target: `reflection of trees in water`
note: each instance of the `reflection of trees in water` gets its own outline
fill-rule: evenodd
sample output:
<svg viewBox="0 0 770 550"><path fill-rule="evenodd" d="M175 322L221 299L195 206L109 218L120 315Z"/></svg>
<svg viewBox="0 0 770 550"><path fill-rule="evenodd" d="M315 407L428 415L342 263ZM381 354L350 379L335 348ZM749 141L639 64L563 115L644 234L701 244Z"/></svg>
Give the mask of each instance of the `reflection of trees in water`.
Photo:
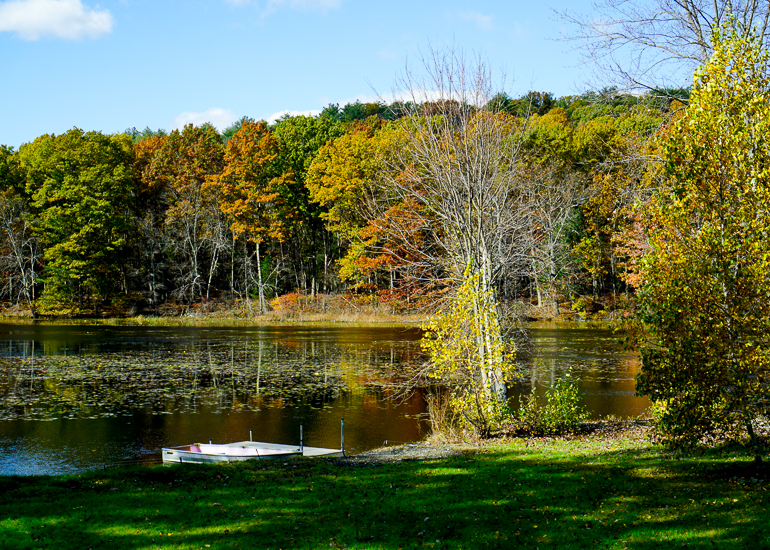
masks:
<svg viewBox="0 0 770 550"><path fill-rule="evenodd" d="M585 381L614 383L634 377L638 371L636 367L636 355L625 350L614 334L603 334L604 331L574 330L550 330L544 335L533 332L532 348L517 356L522 375L522 379L530 388L533 382L550 386L566 376Z"/></svg>
<svg viewBox="0 0 770 550"><path fill-rule="evenodd" d="M588 329L532 331L532 347L516 357L522 374L519 382L510 388L509 395L516 404L523 395L529 395L534 386L539 400L546 401L548 389L553 387L557 381L569 377L578 383L585 405L595 415L601 416L609 414L622 415L641 412L646 406L646 400L634 400L635 386L635 377L639 370L638 356L625 350L615 335L606 331L596 331Z"/></svg>
<svg viewBox="0 0 770 550"><path fill-rule="evenodd" d="M131 352L48 356L37 353L34 343L13 344L14 356L0 358L0 419L30 419L92 417L116 415L138 409L157 414L185 411L193 412L203 405L226 409L239 408L254 409L300 403L321 408L345 393L367 392L373 388L391 385L405 364L414 360L420 348L414 343L340 345L333 342L304 342L287 344L262 340L241 342L188 342L178 345Z"/></svg>

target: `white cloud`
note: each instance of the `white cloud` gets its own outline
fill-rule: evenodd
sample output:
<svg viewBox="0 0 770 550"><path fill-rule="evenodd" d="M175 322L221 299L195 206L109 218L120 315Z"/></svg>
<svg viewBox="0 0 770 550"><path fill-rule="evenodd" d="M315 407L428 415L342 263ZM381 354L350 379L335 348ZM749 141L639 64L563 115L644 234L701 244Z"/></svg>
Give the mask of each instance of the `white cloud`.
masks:
<svg viewBox="0 0 770 550"><path fill-rule="evenodd" d="M480 28L483 30L493 30L493 17L489 16L476 12L462 12L458 14L461 19L473 22Z"/></svg>
<svg viewBox="0 0 770 550"><path fill-rule="evenodd" d="M86 6L79 0L11 0L0 3L0 32L10 32L15 33L24 40L37 40L43 37L52 37L76 40L86 37L92 38L111 32L113 25L113 16L108 10L92 9Z"/></svg>
<svg viewBox="0 0 770 550"><path fill-rule="evenodd" d="M270 0L268 4L279 6L288 4L290 8L312 11L326 11L330 9L334 9L339 8L341 4L341 0Z"/></svg>
<svg viewBox="0 0 770 550"><path fill-rule="evenodd" d="M517 22L514 25L514 34L518 39L523 40L530 40L533 36L531 31L528 25L524 24L524 25Z"/></svg>
<svg viewBox="0 0 770 550"><path fill-rule="evenodd" d="M336 9L341 6L342 0L269 0L262 2L255 0L226 0L227 3L236 6L240 6L252 4L260 6L264 4L263 12L263 16L276 12L279 8L286 7L297 10L304 11L316 11L325 12L331 9Z"/></svg>
<svg viewBox="0 0 770 550"><path fill-rule="evenodd" d="M223 131L239 119L231 110L219 108L211 108L204 112L184 112L176 117L172 125L172 129L181 129L188 124L199 126L205 123L210 123L220 131Z"/></svg>
<svg viewBox="0 0 770 550"><path fill-rule="evenodd" d="M268 117L266 122L269 124L273 124L285 116L308 116L313 117L319 115L321 112L321 110L292 111L288 110L284 110L273 114L269 117Z"/></svg>

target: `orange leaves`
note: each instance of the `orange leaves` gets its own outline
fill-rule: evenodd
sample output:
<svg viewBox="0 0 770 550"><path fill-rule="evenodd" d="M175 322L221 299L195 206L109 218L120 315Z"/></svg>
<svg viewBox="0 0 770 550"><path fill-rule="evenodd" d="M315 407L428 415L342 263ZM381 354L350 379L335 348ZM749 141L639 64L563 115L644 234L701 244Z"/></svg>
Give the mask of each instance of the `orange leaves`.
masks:
<svg viewBox="0 0 770 550"><path fill-rule="evenodd" d="M167 137L153 137L142 141L134 147L138 148L137 157L137 166L142 167L141 176L143 189L156 192L164 188L171 193L174 198L171 202L199 202L203 184L209 176L220 172L223 162L223 150L218 133L212 127L195 127L189 124L181 131L175 130Z"/></svg>
<svg viewBox="0 0 770 550"><path fill-rule="evenodd" d="M137 177L140 195L155 196L162 188L161 180L150 176L150 166L154 158L162 148L166 140L166 136L152 136L152 137L144 139L134 145L134 153L135 157L134 166L134 171Z"/></svg>
<svg viewBox="0 0 770 550"><path fill-rule="evenodd" d="M294 184L292 172L282 172L279 165L280 144L264 122L246 122L228 142L224 157L225 163L222 173L209 176L206 186L218 191L220 209L231 221L231 231L254 242L260 242L267 237L281 241L286 238L289 226L296 213L285 200L288 187Z"/></svg>

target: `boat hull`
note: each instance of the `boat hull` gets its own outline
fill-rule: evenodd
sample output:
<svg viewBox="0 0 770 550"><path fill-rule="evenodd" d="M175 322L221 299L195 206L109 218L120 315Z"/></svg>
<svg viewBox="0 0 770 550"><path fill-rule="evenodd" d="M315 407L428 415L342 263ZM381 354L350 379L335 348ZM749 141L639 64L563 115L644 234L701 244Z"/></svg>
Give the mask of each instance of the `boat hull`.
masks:
<svg viewBox="0 0 770 550"><path fill-rule="evenodd" d="M344 456L343 451L336 449L329 449L313 447L304 447L248 441L224 445L198 444L162 449L163 463L205 463L236 462L248 460L258 460L282 458L289 458L295 456L315 457L320 456Z"/></svg>

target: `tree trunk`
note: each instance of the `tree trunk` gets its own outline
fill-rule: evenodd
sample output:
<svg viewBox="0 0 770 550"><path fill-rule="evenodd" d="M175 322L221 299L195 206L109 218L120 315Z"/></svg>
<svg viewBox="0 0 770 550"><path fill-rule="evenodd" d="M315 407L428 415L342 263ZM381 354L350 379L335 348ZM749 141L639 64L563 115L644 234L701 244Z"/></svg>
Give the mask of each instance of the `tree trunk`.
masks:
<svg viewBox="0 0 770 550"><path fill-rule="evenodd" d="M264 290L264 284L261 264L260 247L260 243L261 242L257 241L256 246L256 255L258 278L259 311L260 315L265 314L266 308Z"/></svg>

